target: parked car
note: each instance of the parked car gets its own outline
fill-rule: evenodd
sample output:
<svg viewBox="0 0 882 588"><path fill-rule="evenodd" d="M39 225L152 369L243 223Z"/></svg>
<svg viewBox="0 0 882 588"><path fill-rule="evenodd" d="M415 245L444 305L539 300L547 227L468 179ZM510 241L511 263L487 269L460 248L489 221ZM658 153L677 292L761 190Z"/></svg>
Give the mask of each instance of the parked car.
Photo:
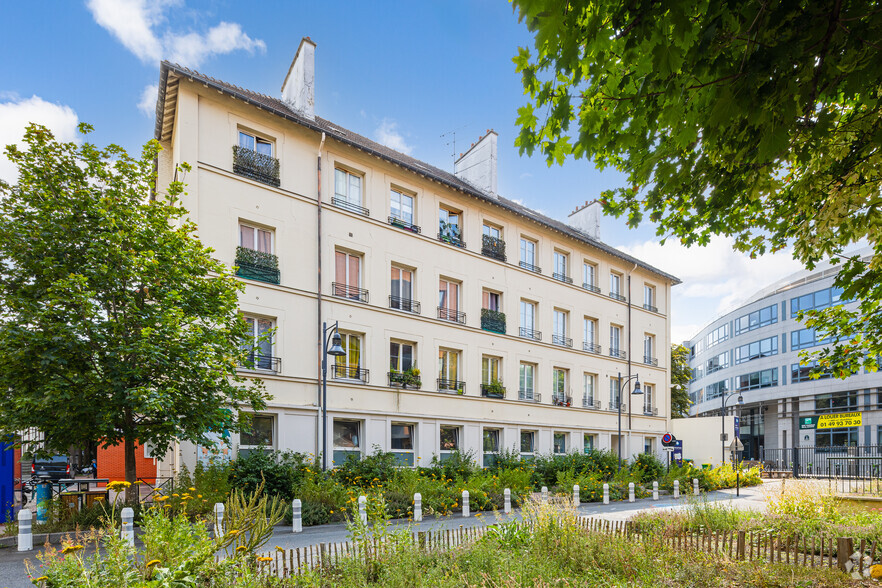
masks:
<svg viewBox="0 0 882 588"><path fill-rule="evenodd" d="M47 458L37 458L32 462L31 469L31 473L35 476L45 471L53 482L61 479L70 478L71 468L68 455L55 455Z"/></svg>

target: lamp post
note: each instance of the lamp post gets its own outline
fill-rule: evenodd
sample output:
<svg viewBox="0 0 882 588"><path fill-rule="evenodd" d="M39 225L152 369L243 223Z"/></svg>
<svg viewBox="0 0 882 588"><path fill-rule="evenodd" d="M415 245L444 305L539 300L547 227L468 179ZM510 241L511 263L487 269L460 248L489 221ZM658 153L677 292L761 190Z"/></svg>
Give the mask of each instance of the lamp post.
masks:
<svg viewBox="0 0 882 588"><path fill-rule="evenodd" d="M621 470L622 466L621 442L622 438L622 423L621 419L622 415L622 388L623 382L621 372L618 372L618 396L617 400L618 408L618 469ZM627 384L633 379L637 379L632 392L633 395L642 395L643 393L640 387L639 378L639 374L636 374L625 379L623 383Z"/></svg>
<svg viewBox="0 0 882 588"><path fill-rule="evenodd" d="M738 393L737 405L743 405L743 397L738 392L734 392L726 397L725 393L721 396L722 400L722 409L721 413L722 431L721 437L722 453L722 460L721 465L725 464L726 443L725 440L725 417L726 415L725 410L727 401Z"/></svg>
<svg viewBox="0 0 882 588"><path fill-rule="evenodd" d="M322 446L321 450L322 456L322 466L323 470L328 470L327 449L327 359L328 355L337 356L344 356L346 353L341 344L342 340L338 332L338 322L336 322L329 328L326 322L323 323L322 374ZM332 336L327 336L328 331L332 329Z"/></svg>

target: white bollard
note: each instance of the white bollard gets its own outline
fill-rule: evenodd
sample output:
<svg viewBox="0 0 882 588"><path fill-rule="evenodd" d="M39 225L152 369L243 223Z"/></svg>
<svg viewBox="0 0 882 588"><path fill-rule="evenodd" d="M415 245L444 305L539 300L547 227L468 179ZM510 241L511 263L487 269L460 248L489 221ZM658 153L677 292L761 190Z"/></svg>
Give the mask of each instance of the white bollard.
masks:
<svg viewBox="0 0 882 588"><path fill-rule="evenodd" d="M629 502L634 502L635 500L635 485L632 481L629 484Z"/></svg>
<svg viewBox="0 0 882 588"><path fill-rule="evenodd" d="M294 499L292 503L292 533L298 533L302 532L302 501L299 499Z"/></svg>
<svg viewBox="0 0 882 588"><path fill-rule="evenodd" d="M658 488L658 482L654 480L653 485L653 493L652 498L655 502L659 499Z"/></svg>
<svg viewBox="0 0 882 588"><path fill-rule="evenodd" d="M362 524L366 525L368 521L366 510L366 503L367 501L366 496L362 495L363 496L359 496L358 501L359 517L362 523Z"/></svg>
<svg viewBox="0 0 882 588"><path fill-rule="evenodd" d="M608 505L610 500L609 493L609 484L604 482L603 487L603 503L604 505Z"/></svg>
<svg viewBox="0 0 882 588"><path fill-rule="evenodd" d="M134 546L134 525L133 521L134 517L134 510L130 507L124 507L121 512L121 538L127 541L130 545Z"/></svg>
<svg viewBox="0 0 882 588"><path fill-rule="evenodd" d="M413 517L413 522L422 522L422 513L421 494L416 492L414 496Z"/></svg>
<svg viewBox="0 0 882 588"><path fill-rule="evenodd" d="M32 514L30 510L26 508L19 511L17 518L18 522L18 551L29 551L33 549L32 520Z"/></svg>
<svg viewBox="0 0 882 588"><path fill-rule="evenodd" d="M695 496L699 496L699 483L698 479L693 479L693 486L694 494Z"/></svg>
<svg viewBox="0 0 882 588"><path fill-rule="evenodd" d="M223 524L224 514L225 508L223 503L216 503L214 506L214 537L216 538L224 534L223 528Z"/></svg>
<svg viewBox="0 0 882 588"><path fill-rule="evenodd" d="M462 517L466 518L470 516L469 498L469 492L465 489L462 493Z"/></svg>
<svg viewBox="0 0 882 588"><path fill-rule="evenodd" d="M579 485L574 485L573 490L573 504L577 509L580 505L580 489Z"/></svg>
<svg viewBox="0 0 882 588"><path fill-rule="evenodd" d="M678 500L680 492L679 487L679 480L675 480L674 483L673 498Z"/></svg>
<svg viewBox="0 0 882 588"><path fill-rule="evenodd" d="M541 494L543 502L547 502L548 500L548 488L544 485L541 489Z"/></svg>
<svg viewBox="0 0 882 588"><path fill-rule="evenodd" d="M511 503L511 492L509 488L504 488L504 514L510 514L512 510Z"/></svg>

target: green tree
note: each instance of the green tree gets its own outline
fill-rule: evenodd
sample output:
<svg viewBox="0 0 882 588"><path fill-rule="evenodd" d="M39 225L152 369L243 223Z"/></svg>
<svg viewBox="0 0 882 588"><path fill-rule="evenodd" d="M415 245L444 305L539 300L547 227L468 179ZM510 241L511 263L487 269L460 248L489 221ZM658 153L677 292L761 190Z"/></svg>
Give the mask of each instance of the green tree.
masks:
<svg viewBox="0 0 882 588"><path fill-rule="evenodd" d="M132 158L121 147L58 142L45 127L29 125L22 148L7 146L6 155L19 168L17 184L0 183L0 346L0 377L8 391L0 397L0 433L11 433L34 427L45 433L45 445L25 447L32 452L66 452L69 447L98 441L105 446L124 444L126 481L135 483L135 443L148 443L161 455L175 439L211 444L214 433L236 429L247 422L246 411L266 406L262 382L245 380L235 372L246 327L237 312L237 299L241 286L196 238L194 228L178 201L184 185L175 181L164 191L153 192L156 178L154 164L160 148L155 140L146 144L140 158ZM81 124L80 133L87 134L92 128Z"/></svg>
<svg viewBox="0 0 882 588"><path fill-rule="evenodd" d="M842 256L845 250L863 238L880 252L882 157L882 58L882 11L876 1L806 0L787 2L747 2L731 0L666 1L512 0L520 17L534 35L534 49L521 48L514 60L528 98L517 119L521 153L539 150L551 165L571 157L588 159L601 169L611 166L627 175L626 185L604 193L604 210L635 226L648 217L662 238L677 238L686 245L705 245L713 234L733 236L736 249L754 255L793 246L794 256L810 268L825 258L843 259L843 269L836 280L846 298L861 302L854 312L838 308L808 314L808 324L844 342L822 350L818 358L842 377L855 372L863 364L875 369L875 358L882 353L882 257L873 262Z"/></svg>
<svg viewBox="0 0 882 588"><path fill-rule="evenodd" d="M673 344L671 348L671 416L677 418L689 416L689 408L692 403L689 397L688 390L688 386L692 376L692 370L689 365L690 350L682 344Z"/></svg>

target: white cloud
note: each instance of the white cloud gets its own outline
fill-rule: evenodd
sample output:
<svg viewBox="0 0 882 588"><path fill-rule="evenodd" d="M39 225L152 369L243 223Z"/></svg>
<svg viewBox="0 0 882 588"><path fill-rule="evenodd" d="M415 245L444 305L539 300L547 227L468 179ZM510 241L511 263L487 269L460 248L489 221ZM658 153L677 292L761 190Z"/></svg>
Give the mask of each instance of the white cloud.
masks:
<svg viewBox="0 0 882 588"><path fill-rule="evenodd" d="M145 87L142 92L141 98L138 104L138 108L146 115L150 117L154 116L156 112L156 104L158 96L158 84L153 84Z"/></svg>
<svg viewBox="0 0 882 588"><path fill-rule="evenodd" d="M5 102L0 102L0 177L8 182L17 182L17 168L1 153L8 144L19 144L23 138L25 127L32 122L43 125L50 129L58 140L65 141L72 141L78 138L77 132L78 118L77 114L68 106L48 102L37 96L25 99L9 94L4 94Z"/></svg>
<svg viewBox="0 0 882 588"><path fill-rule="evenodd" d="M413 147L407 144L403 136L397 131L397 122L384 117L374 134L375 138L379 143L408 155L411 154Z"/></svg>
<svg viewBox="0 0 882 588"><path fill-rule="evenodd" d="M250 38L237 23L222 22L203 33L193 32L181 33L168 30L165 12L169 7L180 5L181 0L87 0L87 6L96 22L110 33L131 52L146 63L155 62L165 57L189 67L198 67L206 58L242 50L252 53L256 50L263 52L267 49L263 40ZM159 31L164 25L167 30Z"/></svg>

